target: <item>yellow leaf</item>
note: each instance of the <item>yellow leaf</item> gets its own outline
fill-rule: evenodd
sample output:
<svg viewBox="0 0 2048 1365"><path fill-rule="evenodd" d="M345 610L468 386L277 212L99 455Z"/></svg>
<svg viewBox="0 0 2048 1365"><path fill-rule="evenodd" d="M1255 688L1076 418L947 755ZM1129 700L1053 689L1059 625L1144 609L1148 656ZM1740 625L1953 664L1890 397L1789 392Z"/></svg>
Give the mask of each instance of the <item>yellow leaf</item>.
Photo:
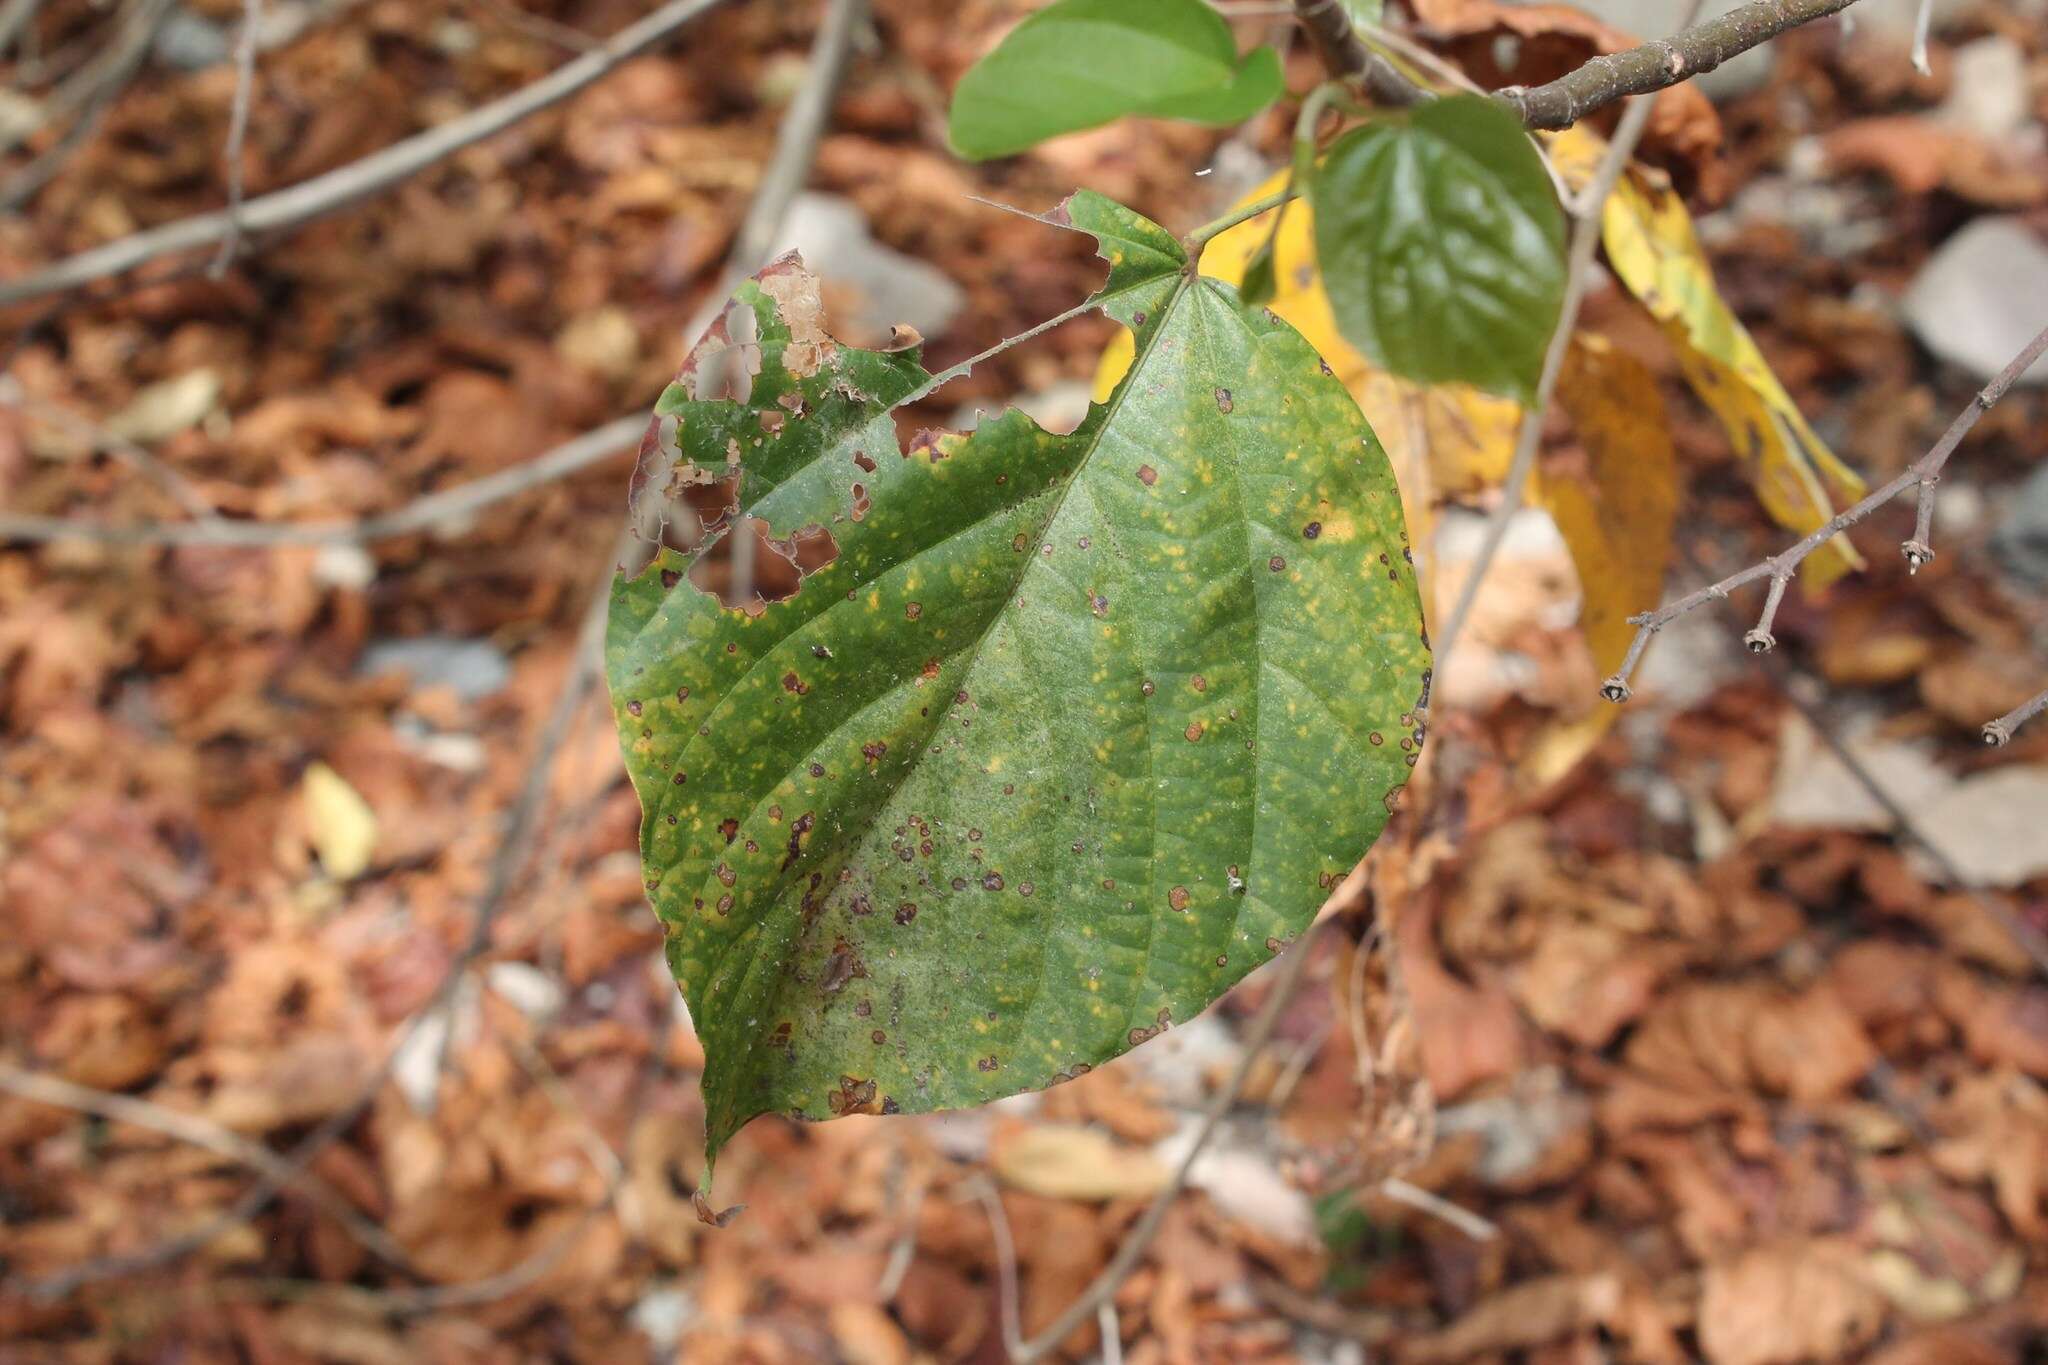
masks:
<svg viewBox="0 0 2048 1365"><path fill-rule="evenodd" d="M1654 609L1660 600L1678 507L1678 462L1655 378L1646 366L1599 335L1575 335L1559 378L1557 396L1573 422L1584 459L1578 464L1547 463L1531 481L1530 500L1548 510L1570 552L1582 590L1581 623L1599 675L1607 676L1617 669L1637 631L1627 618ZM1565 775L1601 740L1621 709L1600 704L1583 715L1550 723L1532 740L1520 764L1522 779L1539 788Z"/></svg>
<svg viewBox="0 0 2048 1365"><path fill-rule="evenodd" d="M326 874L337 881L348 881L368 870L377 839L377 823L374 813L361 795L327 764L315 762L303 774L301 792L310 841Z"/></svg>
<svg viewBox="0 0 2048 1365"><path fill-rule="evenodd" d="M1617 669L1636 631L1627 618L1654 609L1660 600L1678 505L1677 460L1656 379L1644 364L1597 334L1575 335L1559 380L1557 395L1572 421L1586 460L1582 469L1547 465L1535 481L1535 499L1551 513L1572 554L1585 596L1581 619L1598 670L1604 677Z"/></svg>
<svg viewBox="0 0 2048 1365"><path fill-rule="evenodd" d="M1746 330L1721 298L1683 202L1675 192L1633 172L1620 178L1607 202L1602 219L1603 242L1616 275L1661 324L1678 355L1688 384L1722 423L1768 514L1781 525L1802 535L1825 523L1836 511L1831 496L1852 503L1867 491L1864 481L1836 457L1809 426ZM1577 126L1551 139L1551 156L1566 182L1579 189L1589 180L1604 146L1597 135ZM1805 561L1804 581L1819 588L1863 563L1845 538L1840 537Z"/></svg>
<svg viewBox="0 0 2048 1365"><path fill-rule="evenodd" d="M1165 1167L1148 1152L1120 1146L1099 1130L1083 1126L1051 1124L1017 1129L993 1144L989 1160L997 1177L1010 1187L1046 1197L1085 1200L1150 1197L1164 1186L1169 1176Z"/></svg>

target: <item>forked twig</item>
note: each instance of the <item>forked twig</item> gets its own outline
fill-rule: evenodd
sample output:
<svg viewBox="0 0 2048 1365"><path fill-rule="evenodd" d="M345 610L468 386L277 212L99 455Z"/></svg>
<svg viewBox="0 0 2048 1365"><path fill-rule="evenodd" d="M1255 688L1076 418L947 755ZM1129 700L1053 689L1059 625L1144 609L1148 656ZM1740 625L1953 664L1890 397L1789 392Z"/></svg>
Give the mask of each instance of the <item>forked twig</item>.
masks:
<svg viewBox="0 0 2048 1365"><path fill-rule="evenodd" d="M1630 679L1651 638L1673 620L1709 602L1726 599L1735 588L1768 578L1766 601L1755 626L1743 638L1751 653L1766 653L1777 643L1771 629L1785 590L1805 559L1836 535L1857 524L1909 488L1917 489L1916 525L1912 537L1903 542L1900 549L1911 573L1933 560L1932 531L1934 493L1947 461L1979 420L2048 349L2048 328L2044 328L1970 401L1931 448L1904 471L1781 552L1655 610L1629 619L1638 629L1618 670L1601 684L1601 693L1610 702L1625 702L1631 694ZM1984 739L1993 746L2004 743L2016 727L2048 705L2039 698L1984 727Z"/></svg>
<svg viewBox="0 0 2048 1365"><path fill-rule="evenodd" d="M578 92L632 58L656 46L721 0L672 0L599 45L512 94L324 174L245 202L238 217L222 211L199 215L140 232L72 256L22 278L0 283L0 306L48 295L131 269L169 253L216 244L237 230L252 235L297 226L384 190L432 164Z"/></svg>

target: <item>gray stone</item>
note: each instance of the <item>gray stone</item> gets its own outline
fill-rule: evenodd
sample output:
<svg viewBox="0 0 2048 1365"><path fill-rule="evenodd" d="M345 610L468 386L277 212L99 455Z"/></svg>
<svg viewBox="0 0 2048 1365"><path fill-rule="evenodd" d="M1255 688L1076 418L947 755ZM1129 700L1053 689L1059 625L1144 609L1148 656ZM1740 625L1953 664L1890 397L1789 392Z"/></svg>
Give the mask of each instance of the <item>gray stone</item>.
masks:
<svg viewBox="0 0 2048 1365"><path fill-rule="evenodd" d="M1996 375L2048 322L2048 245L2018 217L1979 218L1947 239L1923 268L1903 300L1904 317L1924 345L1939 358L1962 369L1980 383ZM2048 384L2048 355L2021 377L2022 384Z"/></svg>
<svg viewBox="0 0 2048 1365"><path fill-rule="evenodd" d="M510 679L511 667L502 652L487 640L432 635L419 637L383 639L371 642L365 649L358 671L368 677L395 672L407 674L415 688L450 686L464 701L475 701L499 692Z"/></svg>
<svg viewBox="0 0 2048 1365"><path fill-rule="evenodd" d="M1993 534L1991 547L2002 566L2035 592L2048 592L2048 463L2042 463L2009 499L2000 499L2006 510L2004 519Z"/></svg>

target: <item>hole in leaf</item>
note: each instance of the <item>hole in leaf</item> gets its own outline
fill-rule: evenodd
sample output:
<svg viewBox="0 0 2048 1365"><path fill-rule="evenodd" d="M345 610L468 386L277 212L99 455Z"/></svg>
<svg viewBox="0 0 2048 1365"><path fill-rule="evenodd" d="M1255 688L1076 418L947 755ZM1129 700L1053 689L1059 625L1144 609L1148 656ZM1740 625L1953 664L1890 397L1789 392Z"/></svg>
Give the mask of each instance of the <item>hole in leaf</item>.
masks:
<svg viewBox="0 0 2048 1365"><path fill-rule="evenodd" d="M742 517L735 528L712 543L690 568L688 578L697 589L717 598L724 607L759 615L768 603L783 601L795 595L803 579L834 562L840 550L830 531L819 525L806 526L779 540L771 536L767 523L756 517Z"/></svg>

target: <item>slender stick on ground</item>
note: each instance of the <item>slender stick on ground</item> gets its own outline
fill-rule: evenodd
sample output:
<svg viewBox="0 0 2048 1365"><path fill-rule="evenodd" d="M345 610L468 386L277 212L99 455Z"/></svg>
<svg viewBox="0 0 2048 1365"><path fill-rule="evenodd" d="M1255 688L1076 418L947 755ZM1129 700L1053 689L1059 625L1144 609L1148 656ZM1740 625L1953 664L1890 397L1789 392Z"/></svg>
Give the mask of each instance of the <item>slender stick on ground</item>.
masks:
<svg viewBox="0 0 2048 1365"><path fill-rule="evenodd" d="M608 614L613 563L625 556L636 539L628 526L614 546L583 615L565 679L541 731L522 786L494 852L466 943L451 963L431 999L405 1023L377 1071L354 1097L281 1159L291 1172L301 1171L369 1109L397 1059L426 1026L446 1014L469 968L489 947L492 928L531 850L555 762L577 713L601 669L600 647ZM286 1182L266 1174L228 1209L203 1227L126 1255L100 1258L21 1287L31 1296L46 1300L61 1298L85 1284L142 1272L174 1261L262 1213ZM478 1285L438 1287L383 1296L383 1301L441 1307L502 1297L538 1277L569 1246L567 1238L535 1259ZM818 100L828 111L851 46L841 40L867 13L867 0L836 0L814 52L810 82L828 87ZM820 116L807 138L779 138L775 162L761 182L780 202L764 235L771 240L815 156L824 121ZM645 430L645 416L615 422L591 438L630 422L629 442ZM705 323L725 301L715 297L704 311ZM787 159L805 169L792 173L781 165ZM715 0L691 0L701 7Z"/></svg>
<svg viewBox="0 0 2048 1365"><path fill-rule="evenodd" d="M1934 492L1948 459L1979 420L2048 349L2048 328L2044 328L1961 410L1937 442L1903 472L1782 551L1655 610L1630 619L1639 628L1619 669L1601 684L1602 695L1612 702L1625 702L1631 694L1630 679L1651 638L1673 620L1709 602L1726 599L1735 588L1768 578L1767 598L1755 626L1743 637L1751 652L1767 653L1776 643L1771 630L1782 595L1805 559L1836 535L1861 522L1909 488L1918 490L1915 533L1900 546L1910 572L1933 560L1932 525ZM2025 707L1985 727L1986 743L1998 744L2035 711Z"/></svg>
<svg viewBox="0 0 2048 1365"><path fill-rule="evenodd" d="M485 508L539 486L560 480L636 447L648 421L644 412L621 417L511 468L416 499L387 514L352 521L262 522L221 518L183 523L115 523L96 520L0 513L0 542L38 542L81 540L117 545L200 546L271 548L290 546L360 545L457 524Z"/></svg>
<svg viewBox="0 0 2048 1365"><path fill-rule="evenodd" d="M1173 1203L1185 1189L1195 1165L1243 1089L1254 1066L1269 1044L1284 1012L1306 980L1306 970L1321 923L1312 926L1284 953L1260 1012L1242 1038L1243 1049L1236 1066L1222 1087L1212 1096L1193 1141L1167 1185L1157 1195L1128 1234L1111 1261L1067 1308L1036 1337L1016 1340L1010 1352L1014 1365L1030 1365L1058 1348L1074 1330L1096 1314L1099 1305L1110 1300L1143 1259ZM1012 1284L1005 1333L1015 1333L1016 1295ZM1006 1225L999 1235L999 1251L1008 1234Z"/></svg>
<svg viewBox="0 0 2048 1365"><path fill-rule="evenodd" d="M0 306L52 294L119 273L171 253L215 244L230 236L239 220L241 232L254 235L298 226L383 191L440 160L578 92L632 58L660 44L721 0L672 0L597 47L512 94L327 173L245 202L238 221L225 211L199 215L140 232L78 254L16 280L0 283Z"/></svg>
<svg viewBox="0 0 2048 1365"><path fill-rule="evenodd" d="M1462 632L1489 567L1503 544L1512 519L1521 506L1540 445L1543 425L1576 325L1577 317L1593 276L1593 260L1601 239L1602 217L1605 203L1646 128L1655 103L1649 99L1638 99L1626 110L1589 186L1573 210L1574 220L1562 308L1545 355L1535 396L1524 412L1513 459L1503 487L1499 506L1495 509L1452 610L1436 636L1436 667L1441 675ZM1687 12L1688 21L1699 9L1701 0L1694 0Z"/></svg>
<svg viewBox="0 0 2048 1365"><path fill-rule="evenodd" d="M236 84L224 154L228 196L226 210L229 228L208 271L212 278L218 279L224 276L242 241L243 178L242 157L254 87L255 69L263 0L244 0L244 14L235 52Z"/></svg>
<svg viewBox="0 0 2048 1365"><path fill-rule="evenodd" d="M194 1114L175 1110L141 1099L82 1086L59 1077L25 1071L0 1062L0 1089L21 1099L70 1110L153 1131L222 1156L304 1194L366 1248L397 1267L409 1264L403 1251L384 1232L323 1181L264 1146Z"/></svg>

